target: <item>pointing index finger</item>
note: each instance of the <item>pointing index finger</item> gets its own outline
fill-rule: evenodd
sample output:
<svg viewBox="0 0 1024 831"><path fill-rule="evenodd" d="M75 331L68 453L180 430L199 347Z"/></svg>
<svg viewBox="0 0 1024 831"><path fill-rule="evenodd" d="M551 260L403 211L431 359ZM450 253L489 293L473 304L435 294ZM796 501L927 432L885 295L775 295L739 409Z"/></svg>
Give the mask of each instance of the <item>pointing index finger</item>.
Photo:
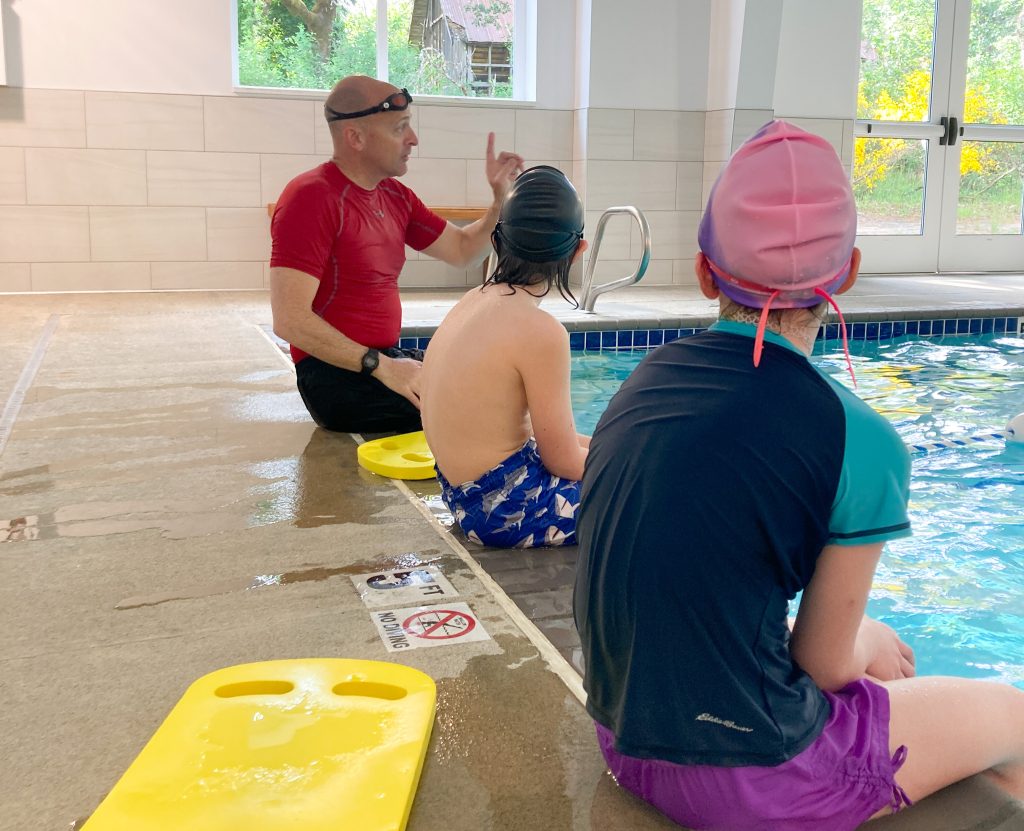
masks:
<svg viewBox="0 0 1024 831"><path fill-rule="evenodd" d="M489 132L488 136L486 153L488 161L494 160L495 156L494 157L495 134L494 132Z"/></svg>

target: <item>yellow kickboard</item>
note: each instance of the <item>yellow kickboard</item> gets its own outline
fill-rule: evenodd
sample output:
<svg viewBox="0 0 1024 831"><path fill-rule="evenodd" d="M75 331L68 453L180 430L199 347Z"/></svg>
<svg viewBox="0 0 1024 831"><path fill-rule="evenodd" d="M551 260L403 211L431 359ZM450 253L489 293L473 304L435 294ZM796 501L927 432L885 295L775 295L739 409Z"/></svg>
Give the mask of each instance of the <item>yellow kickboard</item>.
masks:
<svg viewBox="0 0 1024 831"><path fill-rule="evenodd" d="M343 659L308 659L245 664L216 671L194 682L84 827L85 831L222 831L402 831L406 826L426 752L435 711L436 689L432 679L418 670L385 662Z"/></svg>
<svg viewBox="0 0 1024 831"><path fill-rule="evenodd" d="M392 478L415 480L433 478L435 474L434 469L434 458L427 444L423 430L369 441L359 446L357 452L359 464L372 472Z"/></svg>

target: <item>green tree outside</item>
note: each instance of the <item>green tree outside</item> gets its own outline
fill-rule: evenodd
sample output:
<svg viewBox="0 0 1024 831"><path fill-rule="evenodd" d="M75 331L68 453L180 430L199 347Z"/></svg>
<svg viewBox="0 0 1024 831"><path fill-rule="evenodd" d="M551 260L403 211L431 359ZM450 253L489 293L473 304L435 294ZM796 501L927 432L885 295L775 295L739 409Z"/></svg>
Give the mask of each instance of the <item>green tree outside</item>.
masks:
<svg viewBox="0 0 1024 831"><path fill-rule="evenodd" d="M326 90L341 78L353 74L376 75L376 14L354 0L237 0L239 84L248 86ZM408 41L413 0L389 0L387 17L389 74L391 83L419 94L459 96L475 95L472 87L458 79L449 78L443 55L432 48L420 49ZM334 15L326 55L315 34L301 18L304 10L311 15L328 6ZM511 7L507 0L479 0L470 11L483 23ZM511 84L498 84L492 97L512 97ZM297 13L288 9L295 5Z"/></svg>

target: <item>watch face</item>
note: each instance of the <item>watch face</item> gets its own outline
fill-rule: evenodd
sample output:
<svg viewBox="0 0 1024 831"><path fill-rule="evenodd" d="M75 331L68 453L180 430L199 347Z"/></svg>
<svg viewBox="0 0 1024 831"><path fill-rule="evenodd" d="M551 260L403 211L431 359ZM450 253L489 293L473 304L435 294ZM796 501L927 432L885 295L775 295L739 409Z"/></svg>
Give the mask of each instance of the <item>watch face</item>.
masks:
<svg viewBox="0 0 1024 831"><path fill-rule="evenodd" d="M369 374L373 372L378 367L379 361L379 355L377 350L369 348L362 358L362 369L364 373Z"/></svg>

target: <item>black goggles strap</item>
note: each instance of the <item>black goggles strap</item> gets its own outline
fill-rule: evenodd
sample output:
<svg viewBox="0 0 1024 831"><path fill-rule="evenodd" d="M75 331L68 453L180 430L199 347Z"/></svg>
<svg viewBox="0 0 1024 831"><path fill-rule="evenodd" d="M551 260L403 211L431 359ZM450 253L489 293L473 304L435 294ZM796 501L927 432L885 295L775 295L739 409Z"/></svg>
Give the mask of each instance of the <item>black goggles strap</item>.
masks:
<svg viewBox="0 0 1024 831"><path fill-rule="evenodd" d="M393 110L401 111L407 109L413 100L407 89L403 88L398 92L394 93L378 105L360 111L349 113L341 113L332 109L325 102L324 106L327 122L358 118L381 112L387 112ZM405 100L401 105L392 100L400 97Z"/></svg>

